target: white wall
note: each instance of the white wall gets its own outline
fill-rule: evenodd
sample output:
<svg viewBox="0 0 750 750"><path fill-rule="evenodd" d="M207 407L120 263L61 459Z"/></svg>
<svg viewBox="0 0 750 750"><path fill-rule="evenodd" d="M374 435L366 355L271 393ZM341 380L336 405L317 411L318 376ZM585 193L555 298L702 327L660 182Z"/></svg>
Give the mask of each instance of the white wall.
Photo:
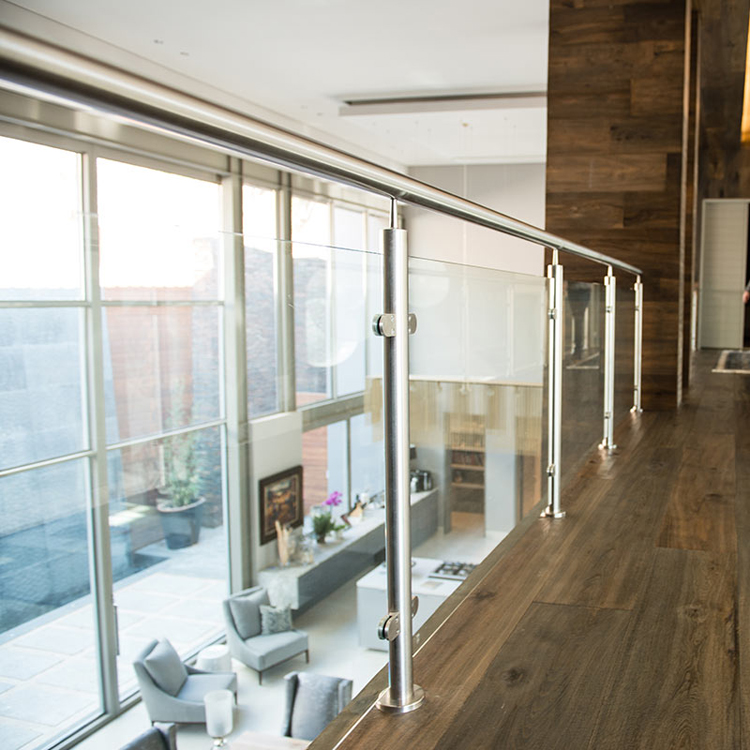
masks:
<svg viewBox="0 0 750 750"><path fill-rule="evenodd" d="M249 424L250 460L250 513L248 533L250 537L253 554L253 575L257 576L258 571L268 566L278 564L278 554L276 541L260 546L260 499L258 493L260 480L298 465L302 464L302 416L300 412L286 412L255 420Z"/></svg>
<svg viewBox="0 0 750 750"><path fill-rule="evenodd" d="M411 255L536 275L542 275L544 260L543 249L530 243L455 219L419 209L407 207L404 214L409 232L409 246ZM511 165L494 165L414 167L408 171L411 176L530 224L543 228L545 220L545 164L515 164Z"/></svg>

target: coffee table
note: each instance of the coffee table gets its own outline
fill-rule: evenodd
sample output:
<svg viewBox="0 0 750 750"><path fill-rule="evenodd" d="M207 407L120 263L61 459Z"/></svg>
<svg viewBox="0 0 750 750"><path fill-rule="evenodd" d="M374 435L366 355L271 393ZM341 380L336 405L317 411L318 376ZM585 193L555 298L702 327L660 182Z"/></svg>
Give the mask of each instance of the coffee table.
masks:
<svg viewBox="0 0 750 750"><path fill-rule="evenodd" d="M302 750L310 745L310 741L275 735L249 731L230 741L230 750Z"/></svg>

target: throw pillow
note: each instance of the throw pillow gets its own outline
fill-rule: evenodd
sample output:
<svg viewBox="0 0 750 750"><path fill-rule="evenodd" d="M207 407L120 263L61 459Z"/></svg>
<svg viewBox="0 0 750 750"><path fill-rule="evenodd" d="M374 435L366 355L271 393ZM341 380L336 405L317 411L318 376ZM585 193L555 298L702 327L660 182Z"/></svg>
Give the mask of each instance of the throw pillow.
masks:
<svg viewBox="0 0 750 750"><path fill-rule="evenodd" d="M169 641L161 639L144 660L144 666L155 683L165 692L173 696L177 695L187 679L188 673L178 654Z"/></svg>
<svg viewBox="0 0 750 750"><path fill-rule="evenodd" d="M291 609L288 607L281 607L277 608L269 605L261 605L260 608L262 624L262 635L285 632L292 629L292 624Z"/></svg>
<svg viewBox="0 0 750 750"><path fill-rule="evenodd" d="M269 603L268 595L265 589L260 588L245 595L229 598L229 604L237 631L243 640L261 634L261 623L259 606Z"/></svg>

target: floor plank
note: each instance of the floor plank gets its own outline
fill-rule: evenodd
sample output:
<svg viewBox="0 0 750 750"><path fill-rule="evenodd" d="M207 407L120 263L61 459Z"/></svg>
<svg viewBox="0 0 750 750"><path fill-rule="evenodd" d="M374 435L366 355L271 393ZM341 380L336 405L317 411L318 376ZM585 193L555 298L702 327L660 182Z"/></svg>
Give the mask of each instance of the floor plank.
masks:
<svg viewBox="0 0 750 750"><path fill-rule="evenodd" d="M548 750L567 750L587 747L592 729L591 712L599 705L602 687L611 685L622 658L631 616L628 612L534 603L529 609L510 638L488 667L479 683L468 697L460 714L435 745L440 750L467 747L465 739L471 736L471 748L507 748L544 747Z"/></svg>
<svg viewBox="0 0 750 750"><path fill-rule="evenodd" d="M637 453L629 463L632 472L622 474L618 482L599 503L594 521L585 534L578 535L570 541L570 548L564 551L564 560L537 599L549 603L629 609L634 607L651 563L649 554L654 546L654 538L677 468L675 449L655 447L650 440L640 444Z"/></svg>
<svg viewBox="0 0 750 750"><path fill-rule="evenodd" d="M654 554L654 565L627 644L628 656L621 675L604 705L597 727L588 746L589 750L668 750L679 748L710 748L731 750L740 746L740 717L735 688L737 681L734 596L735 583L734 562L699 552L657 548Z"/></svg>
<svg viewBox="0 0 750 750"><path fill-rule="evenodd" d="M663 519L657 545L664 547L734 553L736 549L735 508L736 479L735 472L735 443L734 434L709 434L695 435L700 444L684 448L682 462Z"/></svg>

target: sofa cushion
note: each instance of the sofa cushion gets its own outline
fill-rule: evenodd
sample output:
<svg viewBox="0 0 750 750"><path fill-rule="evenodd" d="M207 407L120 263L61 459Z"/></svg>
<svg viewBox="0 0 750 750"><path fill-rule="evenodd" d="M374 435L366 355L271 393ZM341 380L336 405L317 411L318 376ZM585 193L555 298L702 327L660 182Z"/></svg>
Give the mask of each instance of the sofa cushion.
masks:
<svg viewBox="0 0 750 750"><path fill-rule="evenodd" d="M269 605L268 592L264 589L260 589L251 593L229 599L229 605L236 627L237 631L242 639L246 639L261 634L261 624L260 605Z"/></svg>
<svg viewBox="0 0 750 750"><path fill-rule="evenodd" d="M257 670L261 671L303 652L308 649L308 638L306 633L296 630L292 630L284 632L266 635L260 635L249 640L245 643L248 659L247 664Z"/></svg>
<svg viewBox="0 0 750 750"><path fill-rule="evenodd" d="M339 686L342 679L310 673L297 673L297 688L295 692L291 723L291 737L313 740L339 713Z"/></svg>
<svg viewBox="0 0 750 750"><path fill-rule="evenodd" d="M236 692L237 684L237 678L235 673L222 673L192 674L186 682L177 696L180 700L198 703L202 703L205 696L209 691L226 689Z"/></svg>
<svg viewBox="0 0 750 750"><path fill-rule="evenodd" d="M151 728L143 733L133 740L122 747L121 750L168 750L169 746L165 737L157 728Z"/></svg>
<svg viewBox="0 0 750 750"><path fill-rule="evenodd" d="M261 631L263 635L286 632L292 629L292 624L291 609L288 607L275 607L268 605L261 605L260 609L262 626Z"/></svg>
<svg viewBox="0 0 750 750"><path fill-rule="evenodd" d="M188 674L186 669L175 649L168 640L160 640L152 650L144 659L144 665L152 680L165 692L173 696L177 695L187 679Z"/></svg>

